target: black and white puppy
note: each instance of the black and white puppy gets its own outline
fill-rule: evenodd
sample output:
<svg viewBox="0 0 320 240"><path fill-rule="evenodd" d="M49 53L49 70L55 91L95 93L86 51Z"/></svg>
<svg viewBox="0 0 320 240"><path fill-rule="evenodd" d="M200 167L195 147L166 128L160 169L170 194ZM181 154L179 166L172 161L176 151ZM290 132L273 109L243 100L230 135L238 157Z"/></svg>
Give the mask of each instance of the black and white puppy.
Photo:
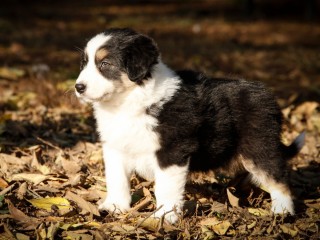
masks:
<svg viewBox="0 0 320 240"><path fill-rule="evenodd" d="M286 178L286 160L297 154L304 142L303 133L289 146L285 146L281 141L282 118L280 109L271 93L260 83L236 79L215 79L209 78L200 73L189 71L174 72L162 63L157 46L153 40L146 36L129 29L110 29L93 37L87 44L84 50L81 63L81 71L75 86L77 97L92 104L103 148L107 189L107 198L99 207L110 211L126 212L130 207L131 200L130 191L130 175L135 172L147 180L155 180L155 195L159 209L156 213L157 218L165 214L165 218L172 223L176 221L183 205L183 195L188 171L204 171L232 165L239 171L248 171L255 183L264 185L269 190L272 200L272 209L273 213L294 212L292 197Z"/></svg>

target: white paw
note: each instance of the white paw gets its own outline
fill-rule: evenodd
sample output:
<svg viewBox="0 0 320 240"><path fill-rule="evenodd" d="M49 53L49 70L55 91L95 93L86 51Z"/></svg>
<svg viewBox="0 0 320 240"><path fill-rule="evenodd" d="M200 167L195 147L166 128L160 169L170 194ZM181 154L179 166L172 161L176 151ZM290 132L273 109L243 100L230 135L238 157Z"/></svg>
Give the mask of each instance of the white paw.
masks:
<svg viewBox="0 0 320 240"><path fill-rule="evenodd" d="M289 214L294 215L295 212L294 211L293 203L291 199L288 201L279 201L279 199L272 201L272 211L276 214L280 214L291 213Z"/></svg>
<svg viewBox="0 0 320 240"><path fill-rule="evenodd" d="M156 212L154 217L156 218L160 218L164 216L164 218L168 223L172 224L176 223L181 216L182 216L182 212L181 208L182 204L178 204L178 205L171 206L173 205L167 206L164 205Z"/></svg>
<svg viewBox="0 0 320 240"><path fill-rule="evenodd" d="M130 204L126 202L116 201L111 200L107 198L103 203L98 206L99 210L106 210L111 213L118 214L124 213L128 211L130 208Z"/></svg>
<svg viewBox="0 0 320 240"><path fill-rule="evenodd" d="M292 215L294 215L294 204L292 199L291 196L283 194L284 193L282 193L277 192L272 194L272 205L271 210L276 214L280 214L289 213Z"/></svg>

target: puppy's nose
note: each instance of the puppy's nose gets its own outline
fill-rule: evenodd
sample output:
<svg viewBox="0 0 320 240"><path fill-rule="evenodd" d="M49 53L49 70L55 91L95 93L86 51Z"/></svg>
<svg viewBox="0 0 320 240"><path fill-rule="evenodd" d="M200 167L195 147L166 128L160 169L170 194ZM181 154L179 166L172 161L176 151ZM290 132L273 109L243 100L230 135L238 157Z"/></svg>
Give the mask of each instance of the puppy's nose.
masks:
<svg viewBox="0 0 320 240"><path fill-rule="evenodd" d="M75 88L77 92L81 94L85 92L86 86L86 85L81 83L77 83L76 85L75 83Z"/></svg>

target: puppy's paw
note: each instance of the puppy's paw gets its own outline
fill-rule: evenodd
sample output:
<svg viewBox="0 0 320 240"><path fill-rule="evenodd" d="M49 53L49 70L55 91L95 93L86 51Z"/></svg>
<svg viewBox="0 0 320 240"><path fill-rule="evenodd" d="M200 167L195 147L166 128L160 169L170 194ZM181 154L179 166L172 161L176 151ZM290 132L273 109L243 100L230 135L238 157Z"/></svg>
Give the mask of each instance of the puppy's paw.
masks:
<svg viewBox="0 0 320 240"><path fill-rule="evenodd" d="M294 204L292 199L290 195L285 194L277 192L272 194L272 205L271 210L276 214L282 214L289 213L292 215L294 215Z"/></svg>
<svg viewBox="0 0 320 240"><path fill-rule="evenodd" d="M291 213L289 214L294 215L295 212L294 211L293 203L291 199L287 199L286 201L279 201L279 199L272 201L272 208L271 208L273 213L276 214L280 214Z"/></svg>
<svg viewBox="0 0 320 240"><path fill-rule="evenodd" d="M156 218L160 218L164 216L165 221L166 221L171 224L173 224L177 222L178 220L182 215L181 204L176 204L178 205L170 206L172 205L168 206L164 205L156 212L154 217Z"/></svg>
<svg viewBox="0 0 320 240"><path fill-rule="evenodd" d="M111 213L114 214L121 214L127 212L130 208L130 204L128 203L123 202L119 201L114 201L107 198L104 202L99 205L99 210L106 210Z"/></svg>

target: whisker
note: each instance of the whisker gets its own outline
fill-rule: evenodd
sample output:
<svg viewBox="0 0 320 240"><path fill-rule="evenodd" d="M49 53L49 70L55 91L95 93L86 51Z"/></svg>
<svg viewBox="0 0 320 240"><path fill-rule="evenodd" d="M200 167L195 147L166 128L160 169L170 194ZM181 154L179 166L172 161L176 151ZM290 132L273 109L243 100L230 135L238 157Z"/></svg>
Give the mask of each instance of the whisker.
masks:
<svg viewBox="0 0 320 240"><path fill-rule="evenodd" d="M83 52L85 51L81 48L76 46L73 47L81 54L85 53Z"/></svg>

